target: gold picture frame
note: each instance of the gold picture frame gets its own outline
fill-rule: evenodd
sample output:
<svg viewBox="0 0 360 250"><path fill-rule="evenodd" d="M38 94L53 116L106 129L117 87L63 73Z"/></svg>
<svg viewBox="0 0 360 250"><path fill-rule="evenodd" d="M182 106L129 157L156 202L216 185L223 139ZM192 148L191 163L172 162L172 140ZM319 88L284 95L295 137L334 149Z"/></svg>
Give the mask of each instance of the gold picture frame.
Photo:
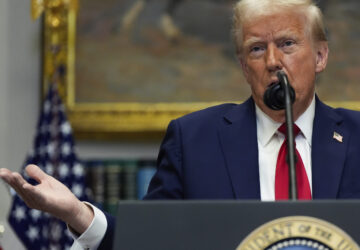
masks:
<svg viewBox="0 0 360 250"><path fill-rule="evenodd" d="M164 132L170 120L174 119L186 114L209 106L219 104L219 102L174 103L167 103L163 102L153 103L138 103L134 102L120 103L75 103L75 55L76 21L78 9L78 0L50 0L39 1L33 0L32 14L35 19L44 11L44 59L43 82L43 93L45 93L50 83L56 81L60 93L65 104L68 117L77 136L83 138L117 138L116 134L122 136L137 134L143 136L152 133L156 136ZM65 70L64 74L59 76L56 71L61 65Z"/></svg>
<svg viewBox="0 0 360 250"><path fill-rule="evenodd" d="M76 134L81 137L89 138L93 138L102 134L111 135L107 138L115 138L114 134L147 134L151 133L162 134L165 130L169 121L185 114L220 103L216 101L212 102L181 102L169 103L165 102L149 103L128 102L124 103L119 102L93 103L77 103L75 100L75 57L76 21L78 9L78 0L33 0L32 5L32 14L35 19L44 11L44 56L43 85L45 91L50 82L57 82L66 107L68 117ZM360 110L360 102L356 101L344 101L340 100L326 103L335 107L344 107L357 110ZM63 73L59 73L59 68L63 69Z"/></svg>

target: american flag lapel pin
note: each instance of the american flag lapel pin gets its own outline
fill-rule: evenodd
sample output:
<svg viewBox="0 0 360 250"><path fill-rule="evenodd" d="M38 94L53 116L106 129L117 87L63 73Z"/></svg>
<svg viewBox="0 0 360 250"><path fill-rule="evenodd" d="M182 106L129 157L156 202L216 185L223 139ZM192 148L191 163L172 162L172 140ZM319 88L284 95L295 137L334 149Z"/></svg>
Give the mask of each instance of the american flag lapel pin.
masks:
<svg viewBox="0 0 360 250"><path fill-rule="evenodd" d="M343 136L336 132L334 132L333 135L333 139L334 139L341 143L343 142Z"/></svg>

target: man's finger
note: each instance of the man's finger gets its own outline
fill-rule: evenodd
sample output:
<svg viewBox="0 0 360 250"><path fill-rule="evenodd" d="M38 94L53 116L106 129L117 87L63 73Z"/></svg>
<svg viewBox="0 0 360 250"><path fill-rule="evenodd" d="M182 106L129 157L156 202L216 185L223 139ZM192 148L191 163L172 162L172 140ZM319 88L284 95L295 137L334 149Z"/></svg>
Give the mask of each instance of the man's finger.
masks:
<svg viewBox="0 0 360 250"><path fill-rule="evenodd" d="M16 191L17 187L14 186L16 186L15 183L13 175L12 177L12 172L10 170L3 168L1 168L0 171L0 175L1 179L2 179Z"/></svg>
<svg viewBox="0 0 360 250"><path fill-rule="evenodd" d="M19 173L13 172L7 169L0 169L0 177L12 187L15 191L24 201L29 207L34 208L39 208L39 202L42 198L40 193L39 192L36 187L28 183ZM35 168L35 175L36 173L36 169L37 167L33 165Z"/></svg>
<svg viewBox="0 0 360 250"><path fill-rule="evenodd" d="M16 184L17 185L20 187L21 187L26 183L28 183L25 180L19 173L15 172L13 173L12 174L13 180Z"/></svg>
<svg viewBox="0 0 360 250"><path fill-rule="evenodd" d="M22 187L25 183L28 183L24 179L19 173L15 172L11 172L10 170L3 168L1 169L0 170L0 177L8 183L9 185L14 186Z"/></svg>
<svg viewBox="0 0 360 250"><path fill-rule="evenodd" d="M5 168L1 168L0 171L0 177L5 181L8 183L9 183L11 176L12 171L11 173L11 171Z"/></svg>
<svg viewBox="0 0 360 250"><path fill-rule="evenodd" d="M28 165L25 169L25 170L28 175L39 183L41 183L48 175L39 168L38 166L34 165Z"/></svg>
<svg viewBox="0 0 360 250"><path fill-rule="evenodd" d="M6 169L2 169L0 176L1 178L7 182L10 186L15 187L21 187L23 183L22 178L18 173L14 172L12 172Z"/></svg>
<svg viewBox="0 0 360 250"><path fill-rule="evenodd" d="M11 174L11 182L9 184L13 187L17 194L23 198L23 200L26 196L25 190L24 190L23 186L26 184L28 184L24 178L18 173L15 172Z"/></svg>

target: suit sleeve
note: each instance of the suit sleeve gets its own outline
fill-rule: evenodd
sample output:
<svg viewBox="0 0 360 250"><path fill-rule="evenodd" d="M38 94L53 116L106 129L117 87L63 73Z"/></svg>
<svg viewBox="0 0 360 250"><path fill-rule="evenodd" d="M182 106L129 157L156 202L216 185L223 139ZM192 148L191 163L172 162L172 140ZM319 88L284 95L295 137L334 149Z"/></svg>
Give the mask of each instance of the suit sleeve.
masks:
<svg viewBox="0 0 360 250"><path fill-rule="evenodd" d="M169 125L165 136L160 149L157 162L157 170L149 186L148 192L144 199L184 199L182 164L182 152L181 129L178 120L173 120Z"/></svg>
<svg viewBox="0 0 360 250"><path fill-rule="evenodd" d="M107 228L104 236L98 248L98 250L104 250L113 249L114 236L115 228L115 217L109 214L104 212L107 222Z"/></svg>

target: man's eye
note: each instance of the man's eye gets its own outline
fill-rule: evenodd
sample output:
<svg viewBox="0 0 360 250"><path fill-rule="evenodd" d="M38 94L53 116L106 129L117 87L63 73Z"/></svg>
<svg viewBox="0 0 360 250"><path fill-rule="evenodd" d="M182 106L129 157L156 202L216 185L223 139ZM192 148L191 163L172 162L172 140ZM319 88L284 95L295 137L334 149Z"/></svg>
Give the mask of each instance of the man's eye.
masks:
<svg viewBox="0 0 360 250"><path fill-rule="evenodd" d="M294 41L290 40L285 41L282 45L284 47L292 46L294 43Z"/></svg>
<svg viewBox="0 0 360 250"><path fill-rule="evenodd" d="M255 46L251 48L250 51L251 52L259 52L263 50L263 48L259 46Z"/></svg>

